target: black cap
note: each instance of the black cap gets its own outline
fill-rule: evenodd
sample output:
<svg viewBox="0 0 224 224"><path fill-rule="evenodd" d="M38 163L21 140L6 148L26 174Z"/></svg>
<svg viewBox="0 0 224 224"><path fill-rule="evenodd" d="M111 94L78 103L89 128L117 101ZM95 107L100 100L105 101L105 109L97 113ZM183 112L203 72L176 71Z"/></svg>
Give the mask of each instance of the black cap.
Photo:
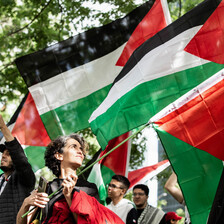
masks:
<svg viewBox="0 0 224 224"><path fill-rule="evenodd" d="M0 152L3 153L6 148L7 147L3 144L0 144Z"/></svg>

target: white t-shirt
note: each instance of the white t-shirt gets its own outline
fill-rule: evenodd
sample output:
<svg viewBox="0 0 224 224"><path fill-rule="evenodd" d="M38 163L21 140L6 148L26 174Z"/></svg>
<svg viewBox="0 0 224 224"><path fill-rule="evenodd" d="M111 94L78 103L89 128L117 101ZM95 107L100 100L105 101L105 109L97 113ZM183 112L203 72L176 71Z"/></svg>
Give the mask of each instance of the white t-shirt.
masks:
<svg viewBox="0 0 224 224"><path fill-rule="evenodd" d="M8 177L5 181L5 177L3 173L0 177L0 195L1 195L7 183L11 176L12 175L8 176Z"/></svg>
<svg viewBox="0 0 224 224"><path fill-rule="evenodd" d="M130 201L126 199L123 198L121 201L119 201L115 206L112 201L107 207L108 208L114 212L116 214L122 219L125 224L126 222L127 215L132 208L134 208L134 204Z"/></svg>

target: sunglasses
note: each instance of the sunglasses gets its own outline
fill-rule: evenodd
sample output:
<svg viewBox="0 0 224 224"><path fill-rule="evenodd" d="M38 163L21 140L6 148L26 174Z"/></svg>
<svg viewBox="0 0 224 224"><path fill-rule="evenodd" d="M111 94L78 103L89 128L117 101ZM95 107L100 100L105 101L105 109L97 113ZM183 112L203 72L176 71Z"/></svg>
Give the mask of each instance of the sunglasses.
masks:
<svg viewBox="0 0 224 224"><path fill-rule="evenodd" d="M108 189L109 187L115 189L116 188L121 189L125 189L122 187L120 187L114 184L108 184L107 187Z"/></svg>

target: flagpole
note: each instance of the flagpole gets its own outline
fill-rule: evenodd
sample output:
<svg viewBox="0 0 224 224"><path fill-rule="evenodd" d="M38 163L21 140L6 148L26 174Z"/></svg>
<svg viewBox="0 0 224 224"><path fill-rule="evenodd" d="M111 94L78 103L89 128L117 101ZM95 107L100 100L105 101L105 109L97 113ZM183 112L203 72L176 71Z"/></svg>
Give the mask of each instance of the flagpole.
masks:
<svg viewBox="0 0 224 224"><path fill-rule="evenodd" d="M149 126L150 123L146 123L148 124L143 125L139 130L124 140L116 146L106 153L101 157L87 167L77 174L77 176L78 176L82 174L86 171L93 166L102 159L104 158L116 149L122 145L130 139L134 137L134 136L140 132L145 128L148 126ZM63 187L62 185L59 189L49 195L48 198L52 197L55 194L60 191ZM30 210L24 214L22 215L22 219L23 218L36 208L36 206L34 207Z"/></svg>

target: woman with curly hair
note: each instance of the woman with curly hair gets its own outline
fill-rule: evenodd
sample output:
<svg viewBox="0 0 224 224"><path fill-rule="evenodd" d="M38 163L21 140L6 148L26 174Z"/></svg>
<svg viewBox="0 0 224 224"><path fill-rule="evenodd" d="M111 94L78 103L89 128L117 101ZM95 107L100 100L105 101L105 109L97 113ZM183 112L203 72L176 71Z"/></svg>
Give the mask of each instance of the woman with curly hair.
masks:
<svg viewBox="0 0 224 224"><path fill-rule="evenodd" d="M76 173L76 169L81 166L83 160L85 156L88 149L88 145L87 143L80 135L76 134L72 134L68 136L61 136L56 139L49 144L46 149L45 156L45 165L52 171L55 176L59 177L64 175L63 171L64 172L68 172L66 171L71 168L68 165L65 170L63 168L61 171L61 165L65 166L63 165L65 164L60 162L64 162L63 157L68 156L68 160L65 160L68 162L70 159L71 164L70 164L75 170L74 172ZM67 150L66 145L68 146L68 149L70 149L74 148L75 150ZM80 159L74 162L71 161L78 158L80 158ZM79 154L77 157L72 154Z"/></svg>
<svg viewBox="0 0 224 224"><path fill-rule="evenodd" d="M76 170L81 166L87 150L88 149L88 145L83 138L76 134L72 134L68 136L62 136L54 140L47 146L45 154L45 165L58 177L51 182L50 182L46 193L42 193L35 191L27 198L25 199L21 208L17 216L17 224L21 224L30 223L29 218L22 218L21 215L28 211L31 206L36 206L44 209L43 216L43 223L60 223L67 224L76 223L80 224L85 223L114 223L118 224L123 223L121 219L112 212L97 201L95 197L98 197L98 192L95 184L79 179L76 174ZM63 187L61 191L58 192L49 200L47 196L61 187Z"/></svg>

